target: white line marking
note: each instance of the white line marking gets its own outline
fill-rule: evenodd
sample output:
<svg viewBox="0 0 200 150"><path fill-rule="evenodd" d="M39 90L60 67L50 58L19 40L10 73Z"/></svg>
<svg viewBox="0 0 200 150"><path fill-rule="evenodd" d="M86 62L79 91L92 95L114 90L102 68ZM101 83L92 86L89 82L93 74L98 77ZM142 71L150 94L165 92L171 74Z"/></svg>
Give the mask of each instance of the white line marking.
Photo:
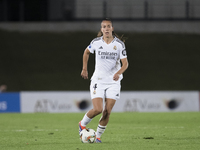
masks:
<svg viewBox="0 0 200 150"><path fill-rule="evenodd" d="M183 129L185 127L182 126L178 127L174 127L173 126L169 127L165 127L165 128L174 129L178 129L176 128L180 129Z"/></svg>
<svg viewBox="0 0 200 150"><path fill-rule="evenodd" d="M40 129L26 130L22 129L18 129L16 130L0 130L0 132L29 132L27 131L37 132L46 131L50 132L55 131L60 131L57 129L51 129L53 130L49 129L50 130L44 129Z"/></svg>
<svg viewBox="0 0 200 150"><path fill-rule="evenodd" d="M26 132L28 130L12 130L15 132Z"/></svg>

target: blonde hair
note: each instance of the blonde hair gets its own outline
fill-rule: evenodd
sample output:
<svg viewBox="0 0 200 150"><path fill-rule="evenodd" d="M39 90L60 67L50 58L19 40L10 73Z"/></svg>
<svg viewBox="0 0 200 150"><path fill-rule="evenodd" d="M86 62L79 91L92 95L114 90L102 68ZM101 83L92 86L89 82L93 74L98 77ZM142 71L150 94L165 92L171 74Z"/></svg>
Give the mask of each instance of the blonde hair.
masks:
<svg viewBox="0 0 200 150"><path fill-rule="evenodd" d="M118 38L122 41L125 42L126 38L122 36L124 36L123 34L121 37L117 35L113 30L112 33L113 37L117 37ZM102 31L99 31L97 35L97 37L99 37L103 36L103 35ZM102 22L105 21L110 21L111 23L112 24L113 24L111 20L112 19L106 18L102 20Z"/></svg>

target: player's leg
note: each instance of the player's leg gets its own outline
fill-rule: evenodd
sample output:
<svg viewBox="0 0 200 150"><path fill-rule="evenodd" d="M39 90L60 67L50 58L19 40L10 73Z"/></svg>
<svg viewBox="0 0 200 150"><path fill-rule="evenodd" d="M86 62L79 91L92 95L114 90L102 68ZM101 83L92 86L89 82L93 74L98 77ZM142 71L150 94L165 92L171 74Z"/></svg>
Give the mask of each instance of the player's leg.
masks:
<svg viewBox="0 0 200 150"><path fill-rule="evenodd" d="M93 109L90 110L87 114L87 115L89 118L93 118L101 113L102 113L103 109L103 99L101 98L94 98L92 101L93 105Z"/></svg>
<svg viewBox="0 0 200 150"><path fill-rule="evenodd" d="M81 132L86 126L92 119L93 118L97 115L101 113L102 113L103 108L103 104L104 90L102 86L97 82L99 81L91 81L90 88L90 92L92 100L93 105L93 109L92 109L85 114L82 120L82 121L79 122L79 132L80 134L80 130Z"/></svg>
<svg viewBox="0 0 200 150"><path fill-rule="evenodd" d="M109 119L112 109L115 104L116 100L107 98L105 100L105 109L103 111L102 116L99 122L100 125L102 126L106 126L108 123Z"/></svg>
<svg viewBox="0 0 200 150"><path fill-rule="evenodd" d="M99 125L98 125L96 134L97 142L101 142L100 138L101 136L104 132L106 128L106 126L108 123L111 112L114 105L116 101L117 100L106 98L105 103L105 107L103 111L102 116L99 122Z"/></svg>
<svg viewBox="0 0 200 150"><path fill-rule="evenodd" d="M96 142L101 142L100 138L101 136L104 132L106 128L107 123L108 125L110 115L113 107L115 105L116 99L117 101L120 97L120 93L121 87L120 83L117 83L112 85L107 88L105 98L106 96L105 101L105 108L104 108L102 116L99 122L99 124L97 128L96 136L97 138Z"/></svg>
<svg viewBox="0 0 200 150"><path fill-rule="evenodd" d="M79 123L79 133L84 129L85 129L87 124L90 123L93 118L101 113L102 113L103 107L103 99L101 98L94 98L93 100L92 98L93 108L94 109L92 109L85 114L83 118Z"/></svg>

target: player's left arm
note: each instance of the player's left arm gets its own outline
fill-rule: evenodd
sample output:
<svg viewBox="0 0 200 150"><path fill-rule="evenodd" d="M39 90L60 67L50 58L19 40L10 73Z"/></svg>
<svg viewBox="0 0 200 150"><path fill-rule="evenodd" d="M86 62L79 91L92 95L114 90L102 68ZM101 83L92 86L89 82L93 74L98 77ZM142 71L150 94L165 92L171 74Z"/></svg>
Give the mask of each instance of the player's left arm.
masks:
<svg viewBox="0 0 200 150"><path fill-rule="evenodd" d="M123 58L122 60L121 58L122 65L121 69L116 73L115 74L113 77L113 80L117 81L118 80L120 75L125 72L125 71L128 67L128 59L127 58Z"/></svg>

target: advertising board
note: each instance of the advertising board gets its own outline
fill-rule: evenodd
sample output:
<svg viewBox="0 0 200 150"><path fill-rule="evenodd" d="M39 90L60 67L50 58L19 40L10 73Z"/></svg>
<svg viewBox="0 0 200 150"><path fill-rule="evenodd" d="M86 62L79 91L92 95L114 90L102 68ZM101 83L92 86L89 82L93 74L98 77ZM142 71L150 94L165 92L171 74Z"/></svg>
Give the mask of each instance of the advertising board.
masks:
<svg viewBox="0 0 200 150"><path fill-rule="evenodd" d="M131 92L123 92L122 91L120 100L116 102L115 107L114 105L113 111L120 112L170 112L174 112L193 111L199 111L199 92L197 91L167 91L161 92L157 91L149 92L144 91L140 92L135 92L129 91Z"/></svg>
<svg viewBox="0 0 200 150"><path fill-rule="evenodd" d="M0 113L9 112L20 112L20 94L18 93L0 93Z"/></svg>
<svg viewBox="0 0 200 150"><path fill-rule="evenodd" d="M24 113L44 112L55 113L75 112L80 112L90 110L88 109L92 108L90 97L90 93L88 92L79 92L71 91L69 92L21 92L21 112Z"/></svg>

